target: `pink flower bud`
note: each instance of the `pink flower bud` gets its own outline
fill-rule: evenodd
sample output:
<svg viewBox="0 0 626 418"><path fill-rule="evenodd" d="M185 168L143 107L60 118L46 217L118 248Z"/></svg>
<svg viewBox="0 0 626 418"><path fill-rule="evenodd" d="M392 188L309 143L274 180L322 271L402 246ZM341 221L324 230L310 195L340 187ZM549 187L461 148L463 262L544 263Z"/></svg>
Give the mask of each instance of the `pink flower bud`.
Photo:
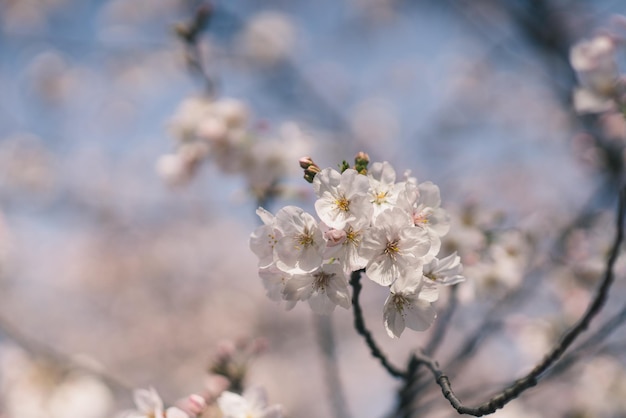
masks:
<svg viewBox="0 0 626 418"><path fill-rule="evenodd" d="M327 247L333 247L342 244L346 239L347 235L345 231L336 229L330 229L323 234L327 240Z"/></svg>

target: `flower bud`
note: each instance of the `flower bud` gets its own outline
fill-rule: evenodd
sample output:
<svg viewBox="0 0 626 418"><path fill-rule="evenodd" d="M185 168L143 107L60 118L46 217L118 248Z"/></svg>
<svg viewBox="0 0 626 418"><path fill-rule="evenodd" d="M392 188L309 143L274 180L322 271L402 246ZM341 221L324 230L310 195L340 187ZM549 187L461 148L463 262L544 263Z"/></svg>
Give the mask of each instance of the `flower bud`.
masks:
<svg viewBox="0 0 626 418"><path fill-rule="evenodd" d="M345 231L336 229L330 229L323 234L327 240L327 247L333 247L342 244L346 239L347 235Z"/></svg>
<svg viewBox="0 0 626 418"><path fill-rule="evenodd" d="M367 174L367 170L370 159L369 160L369 155L364 152L360 152L356 154L355 159L355 167L354 167L357 172L361 174Z"/></svg>
<svg viewBox="0 0 626 418"><path fill-rule="evenodd" d="M311 157L304 157L299 160L300 167L304 169L304 179L310 183L312 183L315 175L321 171L320 167L316 165L313 161Z"/></svg>

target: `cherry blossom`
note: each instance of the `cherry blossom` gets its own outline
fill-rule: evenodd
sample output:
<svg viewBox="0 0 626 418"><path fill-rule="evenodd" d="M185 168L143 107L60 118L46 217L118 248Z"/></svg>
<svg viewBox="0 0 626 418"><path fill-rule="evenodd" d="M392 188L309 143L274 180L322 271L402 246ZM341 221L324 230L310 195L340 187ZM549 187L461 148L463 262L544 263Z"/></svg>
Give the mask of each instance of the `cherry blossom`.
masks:
<svg viewBox="0 0 626 418"><path fill-rule="evenodd" d="M456 284L465 280L465 277L462 276L462 265L460 262L460 258L455 251L455 253L441 259L434 259L423 268L423 276L437 284L442 285L451 285Z"/></svg>
<svg viewBox="0 0 626 418"><path fill-rule="evenodd" d="M322 254L325 247L325 240L316 220L302 209L294 206L286 206L277 212L275 224L277 229L281 235L275 246L275 253L277 260L278 267L285 272L294 273L310 272L318 268L323 260Z"/></svg>
<svg viewBox="0 0 626 418"><path fill-rule="evenodd" d="M372 208L367 199L369 184L368 178L349 168L341 173L328 167L316 175L313 181L314 190L319 199L315 203L315 208L320 219L330 227L337 229L343 229L348 222L353 222L359 219L370 219Z"/></svg>
<svg viewBox="0 0 626 418"><path fill-rule="evenodd" d="M406 326L414 331L423 331L429 328L436 318L436 312L430 303L438 300L438 291L436 286L428 281L421 280L417 274L400 276L391 286L389 295L385 303L383 310L383 315L385 328L388 334L392 338L399 338Z"/></svg>
<svg viewBox="0 0 626 418"><path fill-rule="evenodd" d="M285 299L290 301L307 300L311 308L315 313L322 314L330 314L335 308L338 305L346 309L350 309L351 303L348 287L348 281L340 264L324 264L314 271L307 274L295 274L285 285L283 293Z"/></svg>
<svg viewBox="0 0 626 418"><path fill-rule="evenodd" d="M392 284L394 280L401 276L412 274L416 272L420 273L423 263L431 260L423 258L430 252L431 244L428 234L424 229L415 227L407 213L398 207L382 212L376 219L372 227L366 233L362 242L360 255L368 260L366 271L367 276L376 283L385 286Z"/></svg>

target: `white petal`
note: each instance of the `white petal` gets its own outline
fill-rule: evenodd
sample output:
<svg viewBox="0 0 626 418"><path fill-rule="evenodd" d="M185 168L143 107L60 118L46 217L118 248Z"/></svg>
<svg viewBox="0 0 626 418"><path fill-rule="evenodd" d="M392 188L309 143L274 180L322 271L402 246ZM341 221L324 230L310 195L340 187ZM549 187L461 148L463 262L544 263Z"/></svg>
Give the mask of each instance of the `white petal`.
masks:
<svg viewBox="0 0 626 418"><path fill-rule="evenodd" d="M399 338L403 331L405 327L405 323L404 319L402 315L396 308L391 301L392 301L392 295L390 294L385 303L383 311L384 326L388 334L391 338Z"/></svg>
<svg viewBox="0 0 626 418"><path fill-rule="evenodd" d="M241 396L237 394L230 392L226 391L221 394L217 401L219 407L224 416L223 418L245 418L247 413L248 407L248 402Z"/></svg>
<svg viewBox="0 0 626 418"><path fill-rule="evenodd" d="M159 411L163 410L163 403L160 397L154 388L149 388L148 390L144 389L139 389L134 391L134 400L138 410L143 413L151 413L155 411Z"/></svg>
<svg viewBox="0 0 626 418"><path fill-rule="evenodd" d="M404 312L405 313L404 320L407 328L417 331L423 331L429 328L436 318L436 311L429 302L420 300L419 299L407 307Z"/></svg>
<svg viewBox="0 0 626 418"><path fill-rule="evenodd" d="M268 404L267 395L264 389L257 386L253 386L246 389L243 394L244 399L249 403L250 409L255 410L261 410L265 408Z"/></svg>

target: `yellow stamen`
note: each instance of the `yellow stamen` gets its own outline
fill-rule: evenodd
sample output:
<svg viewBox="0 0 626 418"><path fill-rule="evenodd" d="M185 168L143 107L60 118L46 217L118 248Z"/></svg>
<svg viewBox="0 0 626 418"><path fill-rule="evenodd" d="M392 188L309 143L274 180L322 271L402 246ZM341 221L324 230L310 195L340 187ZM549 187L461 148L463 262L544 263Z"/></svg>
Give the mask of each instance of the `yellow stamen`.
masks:
<svg viewBox="0 0 626 418"><path fill-rule="evenodd" d="M349 207L350 201L343 197L344 196L341 197L335 201L336 206L342 211L345 212L349 211Z"/></svg>

